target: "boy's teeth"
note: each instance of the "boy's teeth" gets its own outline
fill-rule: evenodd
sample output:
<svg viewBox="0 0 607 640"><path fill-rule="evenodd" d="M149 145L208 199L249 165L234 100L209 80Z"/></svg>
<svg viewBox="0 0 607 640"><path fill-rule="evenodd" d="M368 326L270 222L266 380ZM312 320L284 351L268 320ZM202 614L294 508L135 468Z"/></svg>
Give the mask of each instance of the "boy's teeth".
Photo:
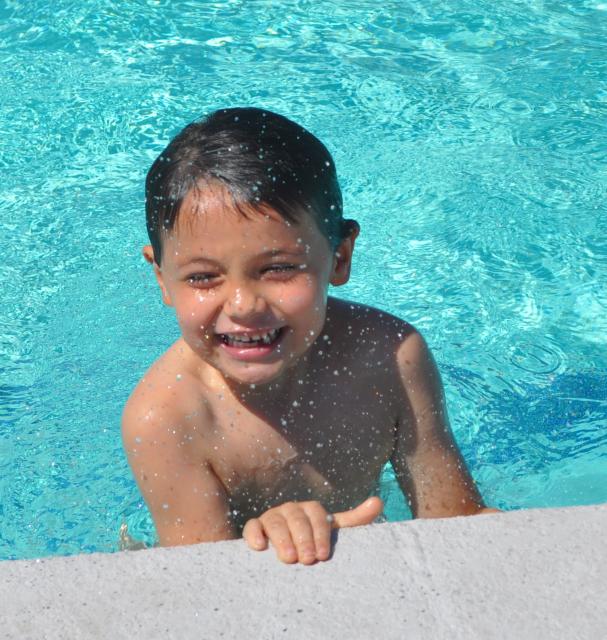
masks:
<svg viewBox="0 0 607 640"><path fill-rule="evenodd" d="M278 334L279 329L274 329L262 334L253 334L249 335L243 334L222 334L228 343L234 345L255 342L262 342L265 344L271 344Z"/></svg>

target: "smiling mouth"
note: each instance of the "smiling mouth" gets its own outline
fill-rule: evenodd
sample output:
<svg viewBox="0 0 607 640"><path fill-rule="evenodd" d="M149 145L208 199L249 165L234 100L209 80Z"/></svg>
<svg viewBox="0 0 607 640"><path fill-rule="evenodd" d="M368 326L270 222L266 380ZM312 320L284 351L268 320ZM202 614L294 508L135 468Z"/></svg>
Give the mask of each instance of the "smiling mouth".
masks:
<svg viewBox="0 0 607 640"><path fill-rule="evenodd" d="M218 334L219 340L224 344L233 347L238 347L244 349L271 345L278 341L284 331L285 327L273 329L267 331L255 333L222 333Z"/></svg>

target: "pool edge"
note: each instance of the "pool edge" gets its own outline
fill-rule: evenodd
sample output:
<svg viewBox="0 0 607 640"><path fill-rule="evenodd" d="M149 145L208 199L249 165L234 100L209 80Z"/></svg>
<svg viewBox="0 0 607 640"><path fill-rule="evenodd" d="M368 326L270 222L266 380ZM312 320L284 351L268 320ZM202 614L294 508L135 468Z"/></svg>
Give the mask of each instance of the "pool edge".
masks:
<svg viewBox="0 0 607 640"><path fill-rule="evenodd" d="M175 548L0 562L2 638L132 638L299 637L352 638L477 638L600 637L607 620L607 604L601 594L607 581L607 546L602 538L607 527L607 504L559 509L538 509L470 517L382 524L340 531L332 560L309 567L281 565L271 551L260 553L250 552L241 540Z"/></svg>

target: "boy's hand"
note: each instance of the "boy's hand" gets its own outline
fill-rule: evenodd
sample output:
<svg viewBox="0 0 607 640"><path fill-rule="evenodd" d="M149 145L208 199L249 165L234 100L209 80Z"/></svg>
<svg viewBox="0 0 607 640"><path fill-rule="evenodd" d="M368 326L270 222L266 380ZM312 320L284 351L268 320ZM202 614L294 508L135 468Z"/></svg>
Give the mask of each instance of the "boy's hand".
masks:
<svg viewBox="0 0 607 640"><path fill-rule="evenodd" d="M261 516L247 521L243 530L243 537L251 549L262 551L268 547L268 539L275 548L279 559L286 563L312 564L318 560L328 560L330 553L332 529L354 527L369 524L383 511L383 501L376 496L368 499L356 508L343 512L330 515L318 501L301 502L289 502L270 509Z"/></svg>

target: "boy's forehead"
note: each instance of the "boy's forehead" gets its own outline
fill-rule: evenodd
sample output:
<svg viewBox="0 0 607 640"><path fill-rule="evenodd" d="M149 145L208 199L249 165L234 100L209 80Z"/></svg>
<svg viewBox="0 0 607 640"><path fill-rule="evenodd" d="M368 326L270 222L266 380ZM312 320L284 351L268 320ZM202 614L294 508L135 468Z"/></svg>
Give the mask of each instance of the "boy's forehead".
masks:
<svg viewBox="0 0 607 640"><path fill-rule="evenodd" d="M287 248L309 243L312 237L321 233L309 214L302 214L302 219L293 223L287 220L271 207L261 204L255 208L250 205L237 203L230 193L224 188L214 186L210 188L202 188L192 189L183 200L175 225L165 238L165 242L175 249L198 251L213 251L238 243L241 248L246 248L249 244L261 249Z"/></svg>
<svg viewBox="0 0 607 640"><path fill-rule="evenodd" d="M222 236L228 233L234 235L249 236L253 233L260 234L265 231L267 235L275 237L282 236L295 226L283 218L278 212L267 206L261 205L256 209L249 205L235 202L230 194L218 194L214 192L200 192L199 196L190 191L182 203L172 234L176 239L185 240L189 238L195 239Z"/></svg>
<svg viewBox="0 0 607 640"><path fill-rule="evenodd" d="M230 192L224 187L213 185L205 186L192 189L187 193L180 208L176 226L185 224L191 227L201 225L207 226L211 224L216 225L233 226L234 224L263 218L278 222L286 222L282 216L270 207L261 203L256 207L244 202L238 202Z"/></svg>

